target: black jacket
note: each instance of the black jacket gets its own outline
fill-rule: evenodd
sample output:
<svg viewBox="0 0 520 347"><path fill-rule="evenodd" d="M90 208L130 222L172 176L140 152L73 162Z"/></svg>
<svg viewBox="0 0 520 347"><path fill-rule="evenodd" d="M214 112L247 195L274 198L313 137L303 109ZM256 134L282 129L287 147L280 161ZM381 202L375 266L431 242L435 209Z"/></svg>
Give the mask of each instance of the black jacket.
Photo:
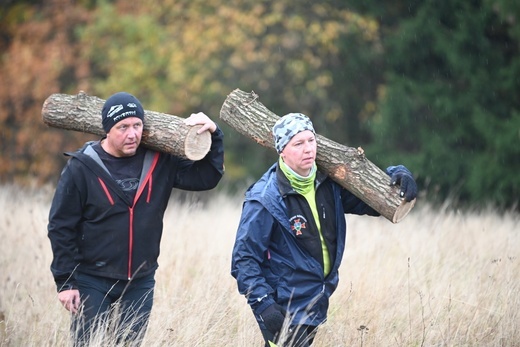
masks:
<svg viewBox="0 0 520 347"><path fill-rule="evenodd" d="M62 289L64 285L75 287L72 274L75 270L94 275L123 280L142 277L155 271L158 266L157 261L163 226L163 216L169 200L172 188L194 191L208 190L214 188L220 180L224 172L223 153L223 132L219 129L212 134L212 143L209 153L201 161L193 161L146 149L140 182L134 201L130 200L107 171L99 157L92 147L93 142L86 143L83 148L73 153L65 153L71 157L62 173L50 208L48 231L53 253L51 268L58 290Z"/></svg>

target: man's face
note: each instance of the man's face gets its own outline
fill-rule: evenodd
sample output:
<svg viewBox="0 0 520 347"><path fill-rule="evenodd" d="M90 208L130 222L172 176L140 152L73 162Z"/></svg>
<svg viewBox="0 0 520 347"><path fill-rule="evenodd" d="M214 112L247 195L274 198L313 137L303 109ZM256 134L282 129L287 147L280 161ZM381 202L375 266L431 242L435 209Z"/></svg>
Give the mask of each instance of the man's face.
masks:
<svg viewBox="0 0 520 347"><path fill-rule="evenodd" d="M141 140L143 128L143 123L141 119L136 117L130 117L124 119L113 126L107 134L106 141L107 146L105 149L108 153L116 157L122 157L133 156L136 152Z"/></svg>
<svg viewBox="0 0 520 347"><path fill-rule="evenodd" d="M305 130L295 135L286 145L281 154L284 161L291 169L300 175L305 177L308 176L312 168L316 158L317 144L315 136L313 132L309 130Z"/></svg>

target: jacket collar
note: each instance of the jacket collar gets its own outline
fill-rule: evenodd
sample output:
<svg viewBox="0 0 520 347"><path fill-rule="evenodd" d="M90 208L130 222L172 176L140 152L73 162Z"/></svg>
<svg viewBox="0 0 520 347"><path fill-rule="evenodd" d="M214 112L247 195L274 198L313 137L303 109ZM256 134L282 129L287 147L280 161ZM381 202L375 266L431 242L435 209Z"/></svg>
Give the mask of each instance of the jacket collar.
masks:
<svg viewBox="0 0 520 347"><path fill-rule="evenodd" d="M279 191L281 196L284 197L289 194L296 194L288 179L283 172L277 163L275 168ZM316 174L315 185L316 189L327 179L327 175L318 170Z"/></svg>
<svg viewBox="0 0 520 347"><path fill-rule="evenodd" d="M90 141L85 143L83 147L77 151L72 153L65 153L65 155L72 156L80 161L99 177L115 191L116 191L119 196L130 205L132 205L132 203L114 180L109 171L93 147L93 146L100 141ZM155 151L149 150L147 149L145 154L139 186L139 190L142 184L146 184L145 179L152 167L154 161Z"/></svg>

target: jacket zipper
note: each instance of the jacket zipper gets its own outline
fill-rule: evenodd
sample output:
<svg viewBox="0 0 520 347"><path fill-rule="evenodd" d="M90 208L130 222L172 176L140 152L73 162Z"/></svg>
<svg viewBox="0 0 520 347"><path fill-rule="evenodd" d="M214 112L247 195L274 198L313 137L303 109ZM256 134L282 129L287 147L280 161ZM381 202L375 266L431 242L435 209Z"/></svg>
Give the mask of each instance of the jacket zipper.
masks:
<svg viewBox="0 0 520 347"><path fill-rule="evenodd" d="M133 206L129 208L129 247L128 268L128 280L131 280L132 275L131 271L132 267L132 261L133 241L133 219L134 211Z"/></svg>
<svg viewBox="0 0 520 347"><path fill-rule="evenodd" d="M159 157L159 153L156 151L153 161L149 170L146 176L143 184L139 187L134 199L133 205L129 209L129 243L128 266L128 270L127 274L128 276L128 280L132 280L132 262L134 230L133 228L134 218L134 207L136 206L137 202L143 191L144 187L148 184L148 192L146 202L149 203L151 198L152 182L152 174L158 161Z"/></svg>

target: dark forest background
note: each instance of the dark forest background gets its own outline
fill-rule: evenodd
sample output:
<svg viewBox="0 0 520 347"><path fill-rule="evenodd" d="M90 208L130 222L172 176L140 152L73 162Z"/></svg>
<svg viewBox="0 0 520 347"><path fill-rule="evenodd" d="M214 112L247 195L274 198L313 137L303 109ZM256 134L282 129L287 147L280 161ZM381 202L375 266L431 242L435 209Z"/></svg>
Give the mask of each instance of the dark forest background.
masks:
<svg viewBox="0 0 520 347"><path fill-rule="evenodd" d="M35 184L55 183L66 159L60 153L75 149L94 136L46 127L41 120L42 103L53 93L77 94L81 90L104 99L118 91L125 90L137 96L146 109L186 117L193 112L204 111L224 128L226 149L226 190L256 179L276 158L274 151L263 148L228 127L217 117L227 95L236 88L257 93L265 106L280 116L290 112L302 112L312 119L318 133L347 146L363 147L369 159L382 168L394 164L405 164L415 175L423 197L440 203L448 199L467 206L491 205L518 208L520 190L520 2L513 0L392 1L387 3L373 0L344 1L156 0L47 0L43 1L3 0L0 6L0 178L2 183Z"/></svg>

